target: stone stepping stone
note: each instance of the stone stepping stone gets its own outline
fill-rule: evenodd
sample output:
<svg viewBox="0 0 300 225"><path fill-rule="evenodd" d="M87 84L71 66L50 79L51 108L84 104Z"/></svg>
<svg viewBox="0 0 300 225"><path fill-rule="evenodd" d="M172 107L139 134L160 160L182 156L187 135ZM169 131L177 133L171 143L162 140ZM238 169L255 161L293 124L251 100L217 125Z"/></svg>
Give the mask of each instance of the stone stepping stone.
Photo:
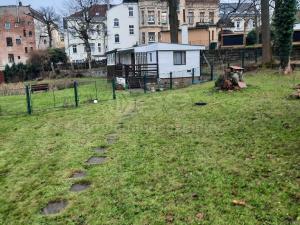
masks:
<svg viewBox="0 0 300 225"><path fill-rule="evenodd" d="M82 183L77 183L72 185L70 189L70 191L75 192L79 192L83 191L87 189L91 186L91 183L87 182L80 182Z"/></svg>
<svg viewBox="0 0 300 225"><path fill-rule="evenodd" d="M117 134L111 134L107 136L107 143L111 145L112 144L116 143L116 142L118 138Z"/></svg>
<svg viewBox="0 0 300 225"><path fill-rule="evenodd" d="M57 201L52 201L48 203L46 207L42 209L42 214L44 215L57 214L59 213L67 207L68 203L68 201L66 200L55 200Z"/></svg>
<svg viewBox="0 0 300 225"><path fill-rule="evenodd" d="M90 157L87 161L86 163L89 165L95 165L102 164L108 159L105 157L100 157L92 156L94 157Z"/></svg>
<svg viewBox="0 0 300 225"><path fill-rule="evenodd" d="M86 172L82 171L76 171L69 177L72 178L82 178L86 176Z"/></svg>
<svg viewBox="0 0 300 225"><path fill-rule="evenodd" d="M93 149L95 151L93 152L100 153L101 154L106 153L107 149L106 147L102 146L101 147L97 147Z"/></svg>

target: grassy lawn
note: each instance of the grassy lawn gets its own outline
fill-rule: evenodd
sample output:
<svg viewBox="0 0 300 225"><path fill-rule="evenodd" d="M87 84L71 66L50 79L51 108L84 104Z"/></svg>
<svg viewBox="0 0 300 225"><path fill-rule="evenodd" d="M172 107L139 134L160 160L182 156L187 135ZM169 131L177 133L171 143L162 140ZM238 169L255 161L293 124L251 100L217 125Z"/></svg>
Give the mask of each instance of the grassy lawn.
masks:
<svg viewBox="0 0 300 225"><path fill-rule="evenodd" d="M299 171L300 157L300 101L287 99L293 85L300 82L300 73L292 77L283 77L268 71L246 76L246 81L251 86L246 90L232 93L212 91L213 82L173 91L134 96L124 93L118 93L116 101L104 101L99 104L82 106L76 109L53 111L26 116L0 116L0 224L11 225L22 224L27 225L44 225L154 224L300 224L300 193L299 189L300 177ZM86 170L87 176L79 181L91 181L91 188L77 194L69 191L71 185L78 181L68 178L75 170ZM41 210L51 200L64 199L68 201L68 207L59 214L48 216L41 215ZM103 165L88 166L84 163L90 156L98 155L92 149L99 146L108 146L107 160ZM118 134L118 142L109 146L106 139L108 134ZM209 103L204 107L193 106L198 100ZM233 205L234 200L244 202L242 205Z"/></svg>

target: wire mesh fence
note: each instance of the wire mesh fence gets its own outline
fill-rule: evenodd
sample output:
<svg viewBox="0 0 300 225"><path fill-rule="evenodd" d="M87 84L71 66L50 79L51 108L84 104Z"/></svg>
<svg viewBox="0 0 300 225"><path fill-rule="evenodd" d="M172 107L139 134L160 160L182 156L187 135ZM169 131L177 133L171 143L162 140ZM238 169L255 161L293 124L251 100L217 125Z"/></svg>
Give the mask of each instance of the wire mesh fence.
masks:
<svg viewBox="0 0 300 225"><path fill-rule="evenodd" d="M4 90L0 90L0 115L13 115L37 113L55 109L77 107L81 105L92 103L98 103L104 101L113 100L113 90L112 84L105 79L96 79L94 80L84 80L63 82L51 82L51 84L28 84L21 88L7 88Z"/></svg>

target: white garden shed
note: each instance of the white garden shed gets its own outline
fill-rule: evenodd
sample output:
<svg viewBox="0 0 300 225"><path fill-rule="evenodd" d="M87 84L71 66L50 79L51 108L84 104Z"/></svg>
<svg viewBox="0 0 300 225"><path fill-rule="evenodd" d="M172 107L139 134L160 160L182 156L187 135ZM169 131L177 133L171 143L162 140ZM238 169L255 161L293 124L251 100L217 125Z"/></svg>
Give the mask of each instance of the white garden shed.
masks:
<svg viewBox="0 0 300 225"><path fill-rule="evenodd" d="M154 44L145 45L124 49L119 49L114 51L108 52L107 57L108 62L108 66L119 65L131 65L129 66L138 65L152 65L157 64L158 71L157 71L159 78L167 78L172 71L174 78L180 76L189 77L192 75L190 70L195 69L199 71L200 67L200 60L201 50L205 50L205 46L191 45L178 44L160 43L152 43Z"/></svg>

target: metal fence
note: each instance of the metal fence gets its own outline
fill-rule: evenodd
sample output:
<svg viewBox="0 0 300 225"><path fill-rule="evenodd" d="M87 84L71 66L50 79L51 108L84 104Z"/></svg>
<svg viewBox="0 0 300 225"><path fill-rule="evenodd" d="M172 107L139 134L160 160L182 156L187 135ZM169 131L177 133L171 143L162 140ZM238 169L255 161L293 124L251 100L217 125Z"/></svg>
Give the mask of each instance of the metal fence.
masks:
<svg viewBox="0 0 300 225"><path fill-rule="evenodd" d="M81 105L92 103L100 103L104 101L112 100L114 96L113 84L105 79L98 79L96 80L78 81L68 82L63 84L59 83L55 83L49 84L49 89L40 91L34 90L33 85L28 84L22 88L0 90L0 115L11 115L30 114L47 111L53 109L73 108L78 107Z"/></svg>

